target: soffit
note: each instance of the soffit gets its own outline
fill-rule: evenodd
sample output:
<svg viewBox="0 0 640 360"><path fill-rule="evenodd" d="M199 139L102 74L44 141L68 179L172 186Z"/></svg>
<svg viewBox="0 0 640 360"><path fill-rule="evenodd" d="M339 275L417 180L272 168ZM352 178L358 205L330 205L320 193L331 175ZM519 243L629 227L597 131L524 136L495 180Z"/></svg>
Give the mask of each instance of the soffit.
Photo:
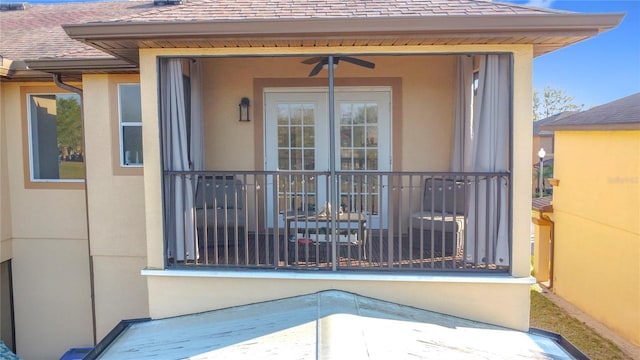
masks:
<svg viewBox="0 0 640 360"><path fill-rule="evenodd" d="M193 21L172 23L148 22L109 23L80 25L68 25L64 27L70 37L79 40L113 55L138 64L138 50L152 48L261 48L320 47L438 45L503 44L533 44L535 57L589 38L616 26L623 16L614 14L588 15L563 13L546 15L482 15L345 19L341 18L327 19L246 20Z"/></svg>

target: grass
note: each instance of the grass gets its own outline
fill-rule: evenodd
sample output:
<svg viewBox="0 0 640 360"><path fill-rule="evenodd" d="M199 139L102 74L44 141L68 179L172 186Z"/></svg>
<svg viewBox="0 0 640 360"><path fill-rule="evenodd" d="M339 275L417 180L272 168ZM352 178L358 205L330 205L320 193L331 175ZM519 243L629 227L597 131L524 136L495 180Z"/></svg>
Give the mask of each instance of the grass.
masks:
<svg viewBox="0 0 640 360"><path fill-rule="evenodd" d="M530 293L531 301L530 326L532 327L549 331L560 334L579 349L592 360L633 360L625 354L611 341L601 336L591 328L584 323L572 317L542 294L538 286L533 286Z"/></svg>
<svg viewBox="0 0 640 360"><path fill-rule="evenodd" d="M77 162L63 161L59 163L59 175L61 179L84 179L84 162Z"/></svg>

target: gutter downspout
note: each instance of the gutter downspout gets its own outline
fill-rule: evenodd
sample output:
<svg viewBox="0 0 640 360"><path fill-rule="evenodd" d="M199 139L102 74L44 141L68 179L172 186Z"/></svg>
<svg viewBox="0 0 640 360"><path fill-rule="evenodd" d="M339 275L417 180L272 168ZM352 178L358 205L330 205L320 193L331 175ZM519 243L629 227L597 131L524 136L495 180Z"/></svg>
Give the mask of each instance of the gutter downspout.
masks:
<svg viewBox="0 0 640 360"><path fill-rule="evenodd" d="M81 123L83 139L82 140L82 145L85 152L84 160L83 164L85 177L85 205L87 229L87 243L88 249L89 271L91 306L92 316L93 338L94 344L97 344L97 325L96 316L95 293L95 284L94 269L91 252L89 211L87 177L86 144L84 113L84 109L83 90L65 83L62 80L61 74L53 74L53 79L56 86L79 95L81 100Z"/></svg>

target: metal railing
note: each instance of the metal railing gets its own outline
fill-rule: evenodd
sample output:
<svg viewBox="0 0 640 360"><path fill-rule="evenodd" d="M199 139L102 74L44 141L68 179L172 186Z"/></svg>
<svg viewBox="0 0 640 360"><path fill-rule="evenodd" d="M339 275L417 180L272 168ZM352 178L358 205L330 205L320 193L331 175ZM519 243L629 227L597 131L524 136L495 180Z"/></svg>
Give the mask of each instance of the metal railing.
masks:
<svg viewBox="0 0 640 360"><path fill-rule="evenodd" d="M341 171L332 178L328 172L246 171L210 171L186 172L166 171L164 182L165 243L167 266L286 269L393 271L480 271L508 272L511 254L510 174L506 173L397 172L371 172ZM337 181L338 194L330 194L330 181ZM338 199L339 204L331 204L330 199Z"/></svg>

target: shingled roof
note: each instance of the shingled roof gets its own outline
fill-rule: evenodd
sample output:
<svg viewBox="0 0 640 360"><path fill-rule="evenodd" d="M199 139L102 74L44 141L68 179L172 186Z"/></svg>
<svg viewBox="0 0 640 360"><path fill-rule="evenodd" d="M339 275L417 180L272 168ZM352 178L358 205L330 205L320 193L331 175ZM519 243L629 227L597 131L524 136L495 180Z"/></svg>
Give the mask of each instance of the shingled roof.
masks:
<svg viewBox="0 0 640 360"><path fill-rule="evenodd" d="M550 123L558 119L565 117L577 112L573 111L566 111L533 122L533 136L552 136L554 132L550 131L545 131L541 129L541 127Z"/></svg>
<svg viewBox="0 0 640 360"><path fill-rule="evenodd" d="M539 15L565 13L567 12L495 2L487 0L269 0L190 0L180 5L160 7L152 11L142 14L135 14L117 20L124 21L159 22L174 21L207 21L212 19L223 20L264 19L284 19L344 18L408 17L445 16L480 15Z"/></svg>
<svg viewBox="0 0 640 360"><path fill-rule="evenodd" d="M101 51L70 38L62 28L61 24L74 24L105 21L116 18L141 13L150 9L154 8L152 1L116 1L112 2L82 2L51 4L35 4L27 7L23 10L0 11L0 55L4 58L15 60L56 58L64 57L79 58L104 58L110 56Z"/></svg>
<svg viewBox="0 0 640 360"><path fill-rule="evenodd" d="M0 11L0 45L2 60L0 76L13 77L17 71L38 70L45 72L92 72L137 68L139 49L149 48L290 47L444 45L477 44L533 44L535 56L587 39L616 26L622 20L623 14L582 14L502 3L486 0L185 0L179 5L154 6L152 0L142 1L81 2L27 6L24 10ZM108 59L113 63L99 62L95 59ZM87 58L94 62L78 62Z"/></svg>
<svg viewBox="0 0 640 360"><path fill-rule="evenodd" d="M553 131L566 130L640 130L640 92L608 103L594 107L588 110L572 114L555 120L541 126L541 130Z"/></svg>

